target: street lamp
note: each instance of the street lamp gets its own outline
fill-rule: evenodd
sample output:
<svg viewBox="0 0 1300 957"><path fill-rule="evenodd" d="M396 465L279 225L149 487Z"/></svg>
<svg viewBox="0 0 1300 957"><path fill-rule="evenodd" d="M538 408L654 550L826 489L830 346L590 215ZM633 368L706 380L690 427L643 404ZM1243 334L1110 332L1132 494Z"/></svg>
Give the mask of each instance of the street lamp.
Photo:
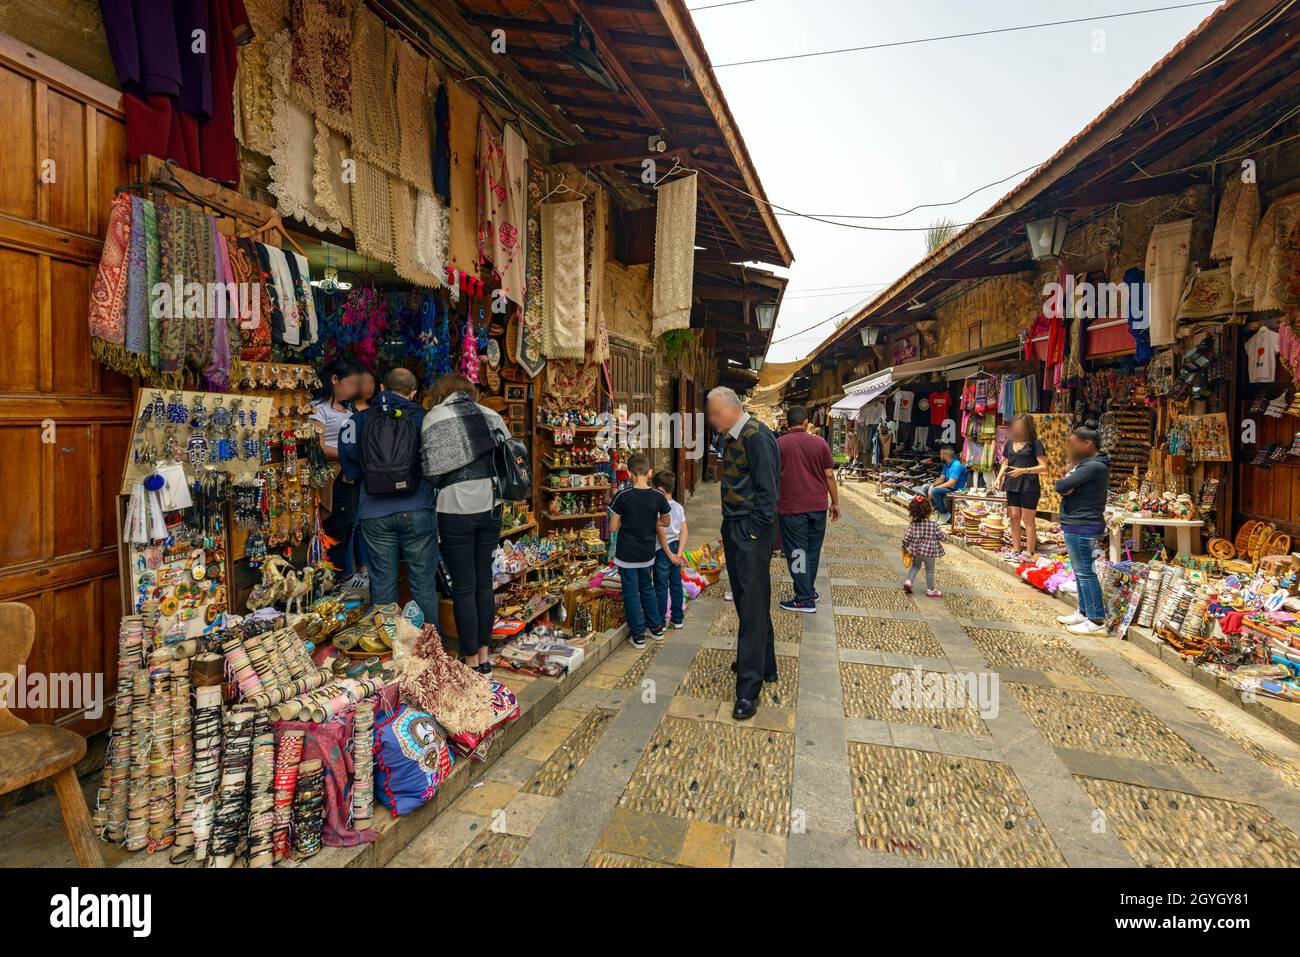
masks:
<svg viewBox="0 0 1300 957"><path fill-rule="evenodd" d="M814 360L811 364L811 370L814 375L819 374L821 371L822 363L818 360Z"/></svg>
<svg viewBox="0 0 1300 957"><path fill-rule="evenodd" d="M756 372L760 372L763 366L765 357L760 355L749 356L749 365L752 371Z"/></svg>
<svg viewBox="0 0 1300 957"><path fill-rule="evenodd" d="M860 330L862 344L869 347L878 344L881 331L879 327L871 326L865 326Z"/></svg>
<svg viewBox="0 0 1300 957"><path fill-rule="evenodd" d="M763 302L754 304L753 309L755 317L759 330L765 332L770 331L774 326L777 310L777 305L773 302Z"/></svg>
<svg viewBox="0 0 1300 957"><path fill-rule="evenodd" d="M1060 255L1068 227L1068 218L1060 214L1032 221L1025 224L1032 257L1035 261Z"/></svg>

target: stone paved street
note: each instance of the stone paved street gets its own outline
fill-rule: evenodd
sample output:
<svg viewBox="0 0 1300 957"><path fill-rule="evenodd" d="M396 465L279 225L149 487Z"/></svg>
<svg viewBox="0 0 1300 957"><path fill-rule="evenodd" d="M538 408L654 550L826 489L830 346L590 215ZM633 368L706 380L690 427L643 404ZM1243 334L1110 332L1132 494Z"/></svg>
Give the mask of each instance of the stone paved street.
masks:
<svg viewBox="0 0 1300 957"><path fill-rule="evenodd" d="M1165 665L1120 641L1074 638L1053 623L1065 606L954 547L939 564L940 599L904 595L895 576L904 519L865 495L865 485L844 488L844 519L829 532L815 616L775 612L781 680L766 687L757 717L742 724L730 718L736 616L717 586L690 607L686 627L640 653L628 645L614 653L393 861L395 866L1089 866L1300 865L1300 747ZM706 486L687 509L694 544L717 534L716 486ZM974 699L932 698L926 689L981 688ZM774 568L774 602L790 588L782 562Z"/></svg>

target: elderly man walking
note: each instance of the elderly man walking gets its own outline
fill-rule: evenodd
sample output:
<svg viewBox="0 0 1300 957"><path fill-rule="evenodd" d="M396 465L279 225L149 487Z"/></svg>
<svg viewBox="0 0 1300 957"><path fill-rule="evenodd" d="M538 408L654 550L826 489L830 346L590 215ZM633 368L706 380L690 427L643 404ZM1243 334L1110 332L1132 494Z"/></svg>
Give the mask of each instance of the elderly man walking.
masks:
<svg viewBox="0 0 1300 957"><path fill-rule="evenodd" d="M774 545L780 482L780 457L775 437L768 428L745 411L736 392L721 386L708 393L708 414L711 425L717 430L722 448L722 535L727 568L739 622L736 670L737 686L733 718L744 721L754 716L763 682L778 680L770 602L771 596L770 563Z"/></svg>

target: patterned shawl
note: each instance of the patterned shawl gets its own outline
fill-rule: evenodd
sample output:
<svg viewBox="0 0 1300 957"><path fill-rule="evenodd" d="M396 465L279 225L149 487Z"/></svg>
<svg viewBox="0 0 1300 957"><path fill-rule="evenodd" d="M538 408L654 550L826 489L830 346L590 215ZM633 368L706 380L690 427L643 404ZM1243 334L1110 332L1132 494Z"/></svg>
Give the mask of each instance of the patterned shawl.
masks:
<svg viewBox="0 0 1300 957"><path fill-rule="evenodd" d="M132 196L119 193L113 201L97 274L92 289L88 319L94 353L103 364L120 371L129 372L133 360L125 347L126 308L128 287L128 260L131 242Z"/></svg>

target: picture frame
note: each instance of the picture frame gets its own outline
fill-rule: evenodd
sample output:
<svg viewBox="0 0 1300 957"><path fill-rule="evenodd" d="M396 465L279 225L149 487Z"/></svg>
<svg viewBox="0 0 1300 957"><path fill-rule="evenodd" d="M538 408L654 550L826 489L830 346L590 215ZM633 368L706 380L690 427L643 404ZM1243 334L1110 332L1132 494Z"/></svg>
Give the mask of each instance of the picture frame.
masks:
<svg viewBox="0 0 1300 957"><path fill-rule="evenodd" d="M528 385L520 383L507 383L505 387L505 397L508 403L526 403L528 399Z"/></svg>

